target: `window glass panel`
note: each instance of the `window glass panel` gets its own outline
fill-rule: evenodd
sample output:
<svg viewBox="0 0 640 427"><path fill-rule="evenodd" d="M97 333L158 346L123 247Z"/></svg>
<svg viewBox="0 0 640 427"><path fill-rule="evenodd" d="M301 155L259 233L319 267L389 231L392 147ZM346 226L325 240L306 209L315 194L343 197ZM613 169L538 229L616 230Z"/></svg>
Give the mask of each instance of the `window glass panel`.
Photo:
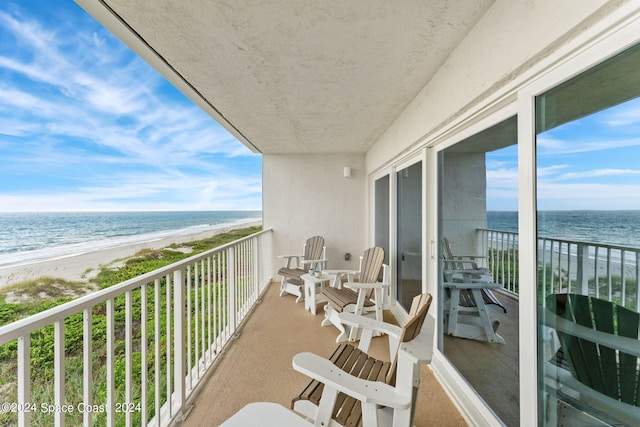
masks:
<svg viewBox="0 0 640 427"><path fill-rule="evenodd" d="M456 144L439 153L439 187L440 289L441 335L439 339L440 349L501 420L507 425L519 425L518 305L517 244L518 171L517 160L517 119L512 117Z"/></svg>
<svg viewBox="0 0 640 427"><path fill-rule="evenodd" d="M375 181L374 186L374 241L376 246L382 247L385 251L385 264L389 265L389 253L390 249L389 242L390 220L390 178L388 174Z"/></svg>
<svg viewBox="0 0 640 427"><path fill-rule="evenodd" d="M537 226L537 284L538 306L539 419L541 425L555 426L640 425L640 386L638 374L639 349L638 332L640 304L638 295L640 244L640 121L640 47L634 47L536 98Z"/></svg>
<svg viewBox="0 0 640 427"><path fill-rule="evenodd" d="M422 162L418 162L397 172L397 258L396 262L397 274L397 299L405 309L409 311L413 297L421 293L422 287Z"/></svg>

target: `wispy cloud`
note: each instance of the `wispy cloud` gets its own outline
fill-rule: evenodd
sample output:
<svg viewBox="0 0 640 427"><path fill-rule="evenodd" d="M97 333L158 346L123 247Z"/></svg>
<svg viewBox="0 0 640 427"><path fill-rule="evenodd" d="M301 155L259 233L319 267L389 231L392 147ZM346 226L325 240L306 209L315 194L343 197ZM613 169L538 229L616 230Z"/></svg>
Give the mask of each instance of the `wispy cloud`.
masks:
<svg viewBox="0 0 640 427"><path fill-rule="evenodd" d="M587 171L579 172L572 172L564 174L559 175L557 179L565 180L576 179L590 178L601 177L611 177L640 176L640 170L620 169L595 169Z"/></svg>
<svg viewBox="0 0 640 427"><path fill-rule="evenodd" d="M584 138L577 140L556 139L548 136L543 135L538 137L537 142L538 155L547 155L574 154L630 147L640 146L640 138L611 138L592 140L588 140Z"/></svg>
<svg viewBox="0 0 640 427"><path fill-rule="evenodd" d="M165 207L200 210L203 206L260 209L260 158L252 153L98 24L89 18L74 4L61 2L58 19L52 20L36 6L30 8L20 3L0 6L0 120L0 160L9 166L0 170L0 205L2 210L40 210L54 206L63 210L110 209L139 209L143 205L153 209ZM19 186L8 184L28 175ZM243 169L233 166L242 161Z"/></svg>

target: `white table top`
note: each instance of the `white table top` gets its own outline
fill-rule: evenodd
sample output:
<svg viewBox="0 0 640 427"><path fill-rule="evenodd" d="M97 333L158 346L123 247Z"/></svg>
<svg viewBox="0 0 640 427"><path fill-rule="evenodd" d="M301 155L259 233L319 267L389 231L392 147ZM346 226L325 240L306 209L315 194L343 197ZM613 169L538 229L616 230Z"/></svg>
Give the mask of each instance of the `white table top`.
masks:
<svg viewBox="0 0 640 427"><path fill-rule="evenodd" d="M335 275L328 274L323 272L321 277L319 277L313 276L307 273L308 274L304 274L300 277L304 280L314 282L322 282L331 280L335 278Z"/></svg>
<svg viewBox="0 0 640 427"><path fill-rule="evenodd" d="M279 404L268 402L257 402L248 404L231 417L224 422L220 427L281 427L285 426L290 427L309 427L313 425L296 414Z"/></svg>

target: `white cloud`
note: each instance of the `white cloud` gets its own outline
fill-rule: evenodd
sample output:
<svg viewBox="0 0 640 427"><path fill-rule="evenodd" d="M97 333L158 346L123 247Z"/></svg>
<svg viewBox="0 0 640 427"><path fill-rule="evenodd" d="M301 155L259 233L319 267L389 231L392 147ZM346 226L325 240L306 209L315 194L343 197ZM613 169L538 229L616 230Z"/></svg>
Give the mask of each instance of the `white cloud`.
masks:
<svg viewBox="0 0 640 427"><path fill-rule="evenodd" d="M605 113L604 122L605 125L613 127L625 127L640 124L640 100L635 99L612 109Z"/></svg>
<svg viewBox="0 0 640 427"><path fill-rule="evenodd" d="M637 146L640 146L640 138L611 138L591 141L583 140L573 141L575 140L561 140L542 135L538 138L537 143L538 155L547 155L572 154L589 152Z"/></svg>
<svg viewBox="0 0 640 427"><path fill-rule="evenodd" d="M605 210L613 208L622 210L627 209L640 209L640 199L631 195L640 194L640 185L624 185L616 184L612 185L602 184L563 184L539 182L537 186L538 198L538 210L587 209Z"/></svg>
<svg viewBox="0 0 640 427"><path fill-rule="evenodd" d="M563 179L561 180L570 179L578 179L598 177L609 177L614 176L618 177L627 176L635 176L640 175L640 170L622 169L596 169L594 170L578 172L573 172L562 174L556 179Z"/></svg>
<svg viewBox="0 0 640 427"><path fill-rule="evenodd" d="M0 13L0 32L14 34L16 49L4 49L0 59L0 72L7 76L0 85L0 146L7 148L0 155L3 162L11 160L11 166L0 172L0 176L19 169L23 172L50 171L53 176L86 173L85 181L92 184L76 190L53 190L52 194L34 192L24 197L0 193L1 210L82 210L88 205L90 210L110 209L138 209L145 206L161 209L168 206L179 209L201 206L237 208L243 206L243 197L260 210L260 171L237 171L231 160L236 157L256 156L184 97L175 98L175 92L149 66L129 52L120 42L99 28L84 32L74 26L74 21L63 22L55 29L44 28L37 22L16 14ZM122 167L105 178L105 164L146 171L135 174L122 172ZM150 200L156 194L162 194L163 198Z"/></svg>

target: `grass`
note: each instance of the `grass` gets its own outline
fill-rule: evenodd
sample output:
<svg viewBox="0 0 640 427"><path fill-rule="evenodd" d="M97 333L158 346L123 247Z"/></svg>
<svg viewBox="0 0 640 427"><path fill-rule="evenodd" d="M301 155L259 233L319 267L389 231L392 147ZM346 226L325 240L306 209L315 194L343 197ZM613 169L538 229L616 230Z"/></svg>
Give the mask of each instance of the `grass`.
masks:
<svg viewBox="0 0 640 427"><path fill-rule="evenodd" d="M101 266L97 275L91 280L74 282L51 277L38 278L0 289L0 324L4 325L64 303L93 290L106 288L205 251L209 250L260 231L260 226L233 230L204 239L157 250L146 249L124 260L119 260L117 268L112 265ZM39 405L43 403L53 404L53 361L54 337L53 324L31 333L31 400ZM81 313L66 319L64 327L65 331L66 381L65 401L76 406L83 402L82 391L82 361L83 319ZM106 355L106 330L105 303L93 308L92 326L93 336L93 403L103 405L106 401L105 369ZM17 396L16 383L17 369L16 365L17 345L16 341L0 346L0 401L15 402ZM114 300L116 331L115 366L116 402L124 402L125 353L122 339L124 335L125 299L123 294ZM142 362L140 350L141 331L146 327L148 336L153 338L154 314L151 310L146 326L140 323L142 290L138 289L132 292L132 328L134 347L132 355L134 375L140 376ZM155 344L159 346L162 360L166 358L166 352L171 350L162 339L166 325L166 310L161 303L161 338L158 343L149 338L150 353L146 363L149 368L153 368ZM53 414L39 411L32 414L32 426L53 425ZM16 425L17 413L0 413L0 426ZM82 425L82 414L76 410L65 417L67 425ZM94 415L94 425L103 425L106 421L104 412ZM124 414L116 414L116 425L124 425ZM133 389L134 402L140 402L140 389ZM133 412L135 426L140 423L141 413ZM166 379L166 363L162 362L160 376ZM154 398L150 396L149 419L153 414ZM151 302L154 290L149 288L146 294ZM161 295L165 295L164 280L161 284ZM153 381L153 372L149 371L149 381ZM162 389L166 395L164 383Z"/></svg>

